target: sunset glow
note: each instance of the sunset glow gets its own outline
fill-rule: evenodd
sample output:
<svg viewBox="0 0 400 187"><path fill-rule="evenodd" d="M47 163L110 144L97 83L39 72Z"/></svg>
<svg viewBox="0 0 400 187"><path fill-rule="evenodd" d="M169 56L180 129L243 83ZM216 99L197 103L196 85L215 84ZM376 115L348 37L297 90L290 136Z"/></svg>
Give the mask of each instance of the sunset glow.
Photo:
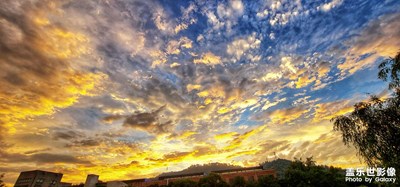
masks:
<svg viewBox="0 0 400 187"><path fill-rule="evenodd" d="M21 171L38 169L63 173L63 182L83 183L87 174L99 174L102 181L153 177L163 172L180 170L195 164L218 162L246 166L255 166L264 161L279 158L287 159L313 157L318 164L346 167L364 166L353 147L343 144L341 134L333 131L332 117L350 112L356 102L367 100L371 94L386 98L390 93L385 82L377 79L377 66L383 59L396 54L400 49L400 1L394 0L380 1L376 0L360 1L331 0L319 1L240 1L201 1L101 0L72 1L28 0L0 0L0 174L4 172L7 185L12 186Z"/></svg>

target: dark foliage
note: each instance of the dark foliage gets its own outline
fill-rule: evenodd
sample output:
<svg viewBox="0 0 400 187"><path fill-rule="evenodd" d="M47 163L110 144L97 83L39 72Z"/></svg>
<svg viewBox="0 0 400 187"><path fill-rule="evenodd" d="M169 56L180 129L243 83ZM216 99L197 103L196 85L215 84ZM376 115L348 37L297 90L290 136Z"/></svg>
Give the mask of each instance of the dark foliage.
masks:
<svg viewBox="0 0 400 187"><path fill-rule="evenodd" d="M231 187L246 187L246 182L244 178L245 177L240 176L236 176L236 178L235 176L230 184Z"/></svg>
<svg viewBox="0 0 400 187"><path fill-rule="evenodd" d="M277 159L272 161L266 161L266 162L259 164L264 167L262 168L270 169L274 169L277 173L278 180L279 179L283 179L286 171L289 167L291 165L292 161L284 159Z"/></svg>
<svg viewBox="0 0 400 187"><path fill-rule="evenodd" d="M391 89L398 88L400 85L400 52L393 58L391 58L391 57L385 60L379 65L379 69L378 78L389 82L389 88Z"/></svg>
<svg viewBox="0 0 400 187"><path fill-rule="evenodd" d="M199 185L196 182L188 179L182 179L180 180L179 180L172 182L167 186L169 187L196 187Z"/></svg>
<svg viewBox="0 0 400 187"><path fill-rule="evenodd" d="M263 176L258 179L258 186L261 187L267 186L270 187L279 187L281 186L278 179L273 176L269 175L270 176Z"/></svg>
<svg viewBox="0 0 400 187"><path fill-rule="evenodd" d="M200 179L199 182L195 182L188 179L183 179L169 183L168 187L312 187L316 186L331 187L350 187L369 186L373 187L378 186L396 186L397 184L384 183L379 184L375 182L371 183L361 182L346 182L345 177L345 169L333 167L331 166L319 165L310 157L305 160L297 159L294 161L290 161L282 159L277 159L281 161L276 162L272 161L263 163L265 164L276 163L285 163L289 162L289 164L284 171L284 175L281 179L271 175L258 177L258 180L254 181L246 181L244 177L239 176L234 178L227 183L217 174L212 172Z"/></svg>
<svg viewBox="0 0 400 187"><path fill-rule="evenodd" d="M201 187L228 187L229 185L224 181L222 179L220 175L213 173L211 173L206 176L200 179L198 183L198 186Z"/></svg>
<svg viewBox="0 0 400 187"><path fill-rule="evenodd" d="M302 161L297 159L294 161L292 163L288 169L285 174L285 179L282 179L280 184L283 186L296 186L300 187L305 186L321 186L328 187L333 186L331 187L338 186L347 186L344 176L344 171L341 169L332 167L316 165L314 161L313 162L312 157L306 159L306 161Z"/></svg>

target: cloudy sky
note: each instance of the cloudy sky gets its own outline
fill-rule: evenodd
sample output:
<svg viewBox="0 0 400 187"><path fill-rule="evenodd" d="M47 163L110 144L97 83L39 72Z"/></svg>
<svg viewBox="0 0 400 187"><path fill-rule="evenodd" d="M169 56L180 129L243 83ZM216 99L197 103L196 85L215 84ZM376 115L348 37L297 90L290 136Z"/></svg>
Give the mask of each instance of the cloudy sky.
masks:
<svg viewBox="0 0 400 187"><path fill-rule="evenodd" d="M383 97L388 96L387 84L377 79L377 64L385 58L396 54L400 48L400 0L335 0L313 1L298 0L262 1L205 1L89 0L85 1L1 0L0 8L0 173L6 173L6 182L12 185L21 171L39 169L64 173L63 181L78 183L83 182L88 173L99 174L101 180L129 179L154 176L162 172L182 169L194 164L221 162L245 166L253 166L276 157L289 159L313 156L317 163L345 167L363 166L354 149L342 143L340 134L332 131L331 117L351 111L354 103L365 100L371 93Z"/></svg>

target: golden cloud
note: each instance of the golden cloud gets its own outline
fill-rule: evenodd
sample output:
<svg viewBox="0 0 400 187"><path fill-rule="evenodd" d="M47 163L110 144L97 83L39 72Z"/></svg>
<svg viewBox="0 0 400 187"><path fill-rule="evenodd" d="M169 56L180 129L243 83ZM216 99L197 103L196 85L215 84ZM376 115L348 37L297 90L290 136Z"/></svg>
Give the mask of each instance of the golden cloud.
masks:
<svg viewBox="0 0 400 187"><path fill-rule="evenodd" d="M193 90L199 90L201 87L201 85L197 84L188 84L187 87L186 86L188 92L191 92Z"/></svg>
<svg viewBox="0 0 400 187"><path fill-rule="evenodd" d="M329 120L336 116L343 115L348 113L352 111L354 108L350 101L351 100L339 100L341 101L337 101L325 103L316 104L315 115L313 119L314 122L318 122L324 120Z"/></svg>
<svg viewBox="0 0 400 187"><path fill-rule="evenodd" d="M167 55L163 52L159 50L154 50L150 52L150 55L153 59L151 67L154 68L157 66L161 65L167 62Z"/></svg>
<svg viewBox="0 0 400 187"><path fill-rule="evenodd" d="M298 106L300 107L295 107L282 109L276 110L270 113L269 116L270 119L272 123L281 124L288 123L293 121L299 118L308 111L304 106Z"/></svg>
<svg viewBox="0 0 400 187"><path fill-rule="evenodd" d="M225 98L226 96L226 94L223 86L212 86L211 88L207 89L206 89L202 91L197 94L199 97L208 98L206 97L215 98Z"/></svg>
<svg viewBox="0 0 400 187"><path fill-rule="evenodd" d="M314 77L310 77L310 76L306 74L307 75L304 75L298 78L297 82L295 83L296 87L297 88L301 88L306 86L310 84L311 83L312 83L317 79Z"/></svg>
<svg viewBox="0 0 400 187"><path fill-rule="evenodd" d="M251 137L263 131L266 127L267 126L260 126L258 127L253 129L235 137L233 140L228 143L230 144L225 147L224 148L225 151L229 151L235 149L239 147L247 140Z"/></svg>
<svg viewBox="0 0 400 187"><path fill-rule="evenodd" d="M260 79L262 79L264 81L277 80L281 78L282 78L282 73L280 72L272 72L268 73Z"/></svg>
<svg viewBox="0 0 400 187"><path fill-rule="evenodd" d="M237 136L240 135L236 132L227 132L229 133L218 134L213 137L217 140L223 140L232 139L232 138Z"/></svg>
<svg viewBox="0 0 400 187"><path fill-rule="evenodd" d="M81 95L91 95L105 75L100 73L94 73L83 70L76 69L78 66L72 62L82 55L89 51L89 42L83 34L70 31L64 29L51 23L46 17L40 17L42 10L38 9L42 7L48 8L48 5L38 5L38 7L29 11L25 16L22 15L16 19L24 20L25 27L21 27L18 22L12 23L0 17L0 21L5 24L0 25L1 40L1 44L6 50L0 51L0 69L2 69L0 76L2 77L0 85L0 112L1 124L11 131L15 132L15 126L20 120L54 113L57 108L64 108L70 106L76 102ZM14 34L9 32L15 30ZM30 34L23 34L30 32Z"/></svg>
<svg viewBox="0 0 400 187"><path fill-rule="evenodd" d="M221 63L221 57L218 56L210 52L206 52L208 53L203 54L202 58L198 59L194 59L193 62L196 64L200 64L200 63L213 66Z"/></svg>

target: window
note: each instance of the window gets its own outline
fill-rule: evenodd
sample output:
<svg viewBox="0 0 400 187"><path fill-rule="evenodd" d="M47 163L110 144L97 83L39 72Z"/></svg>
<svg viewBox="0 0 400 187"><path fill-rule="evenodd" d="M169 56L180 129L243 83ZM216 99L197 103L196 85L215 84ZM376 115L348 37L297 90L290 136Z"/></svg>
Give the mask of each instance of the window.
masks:
<svg viewBox="0 0 400 187"><path fill-rule="evenodd" d="M51 185L56 185L56 180L52 180Z"/></svg>
<svg viewBox="0 0 400 187"><path fill-rule="evenodd" d="M41 178L37 180L36 183L43 183L44 182L44 178Z"/></svg>
<svg viewBox="0 0 400 187"><path fill-rule="evenodd" d="M22 178L24 179L20 179L16 182L19 183L27 183L31 181L31 178Z"/></svg>

